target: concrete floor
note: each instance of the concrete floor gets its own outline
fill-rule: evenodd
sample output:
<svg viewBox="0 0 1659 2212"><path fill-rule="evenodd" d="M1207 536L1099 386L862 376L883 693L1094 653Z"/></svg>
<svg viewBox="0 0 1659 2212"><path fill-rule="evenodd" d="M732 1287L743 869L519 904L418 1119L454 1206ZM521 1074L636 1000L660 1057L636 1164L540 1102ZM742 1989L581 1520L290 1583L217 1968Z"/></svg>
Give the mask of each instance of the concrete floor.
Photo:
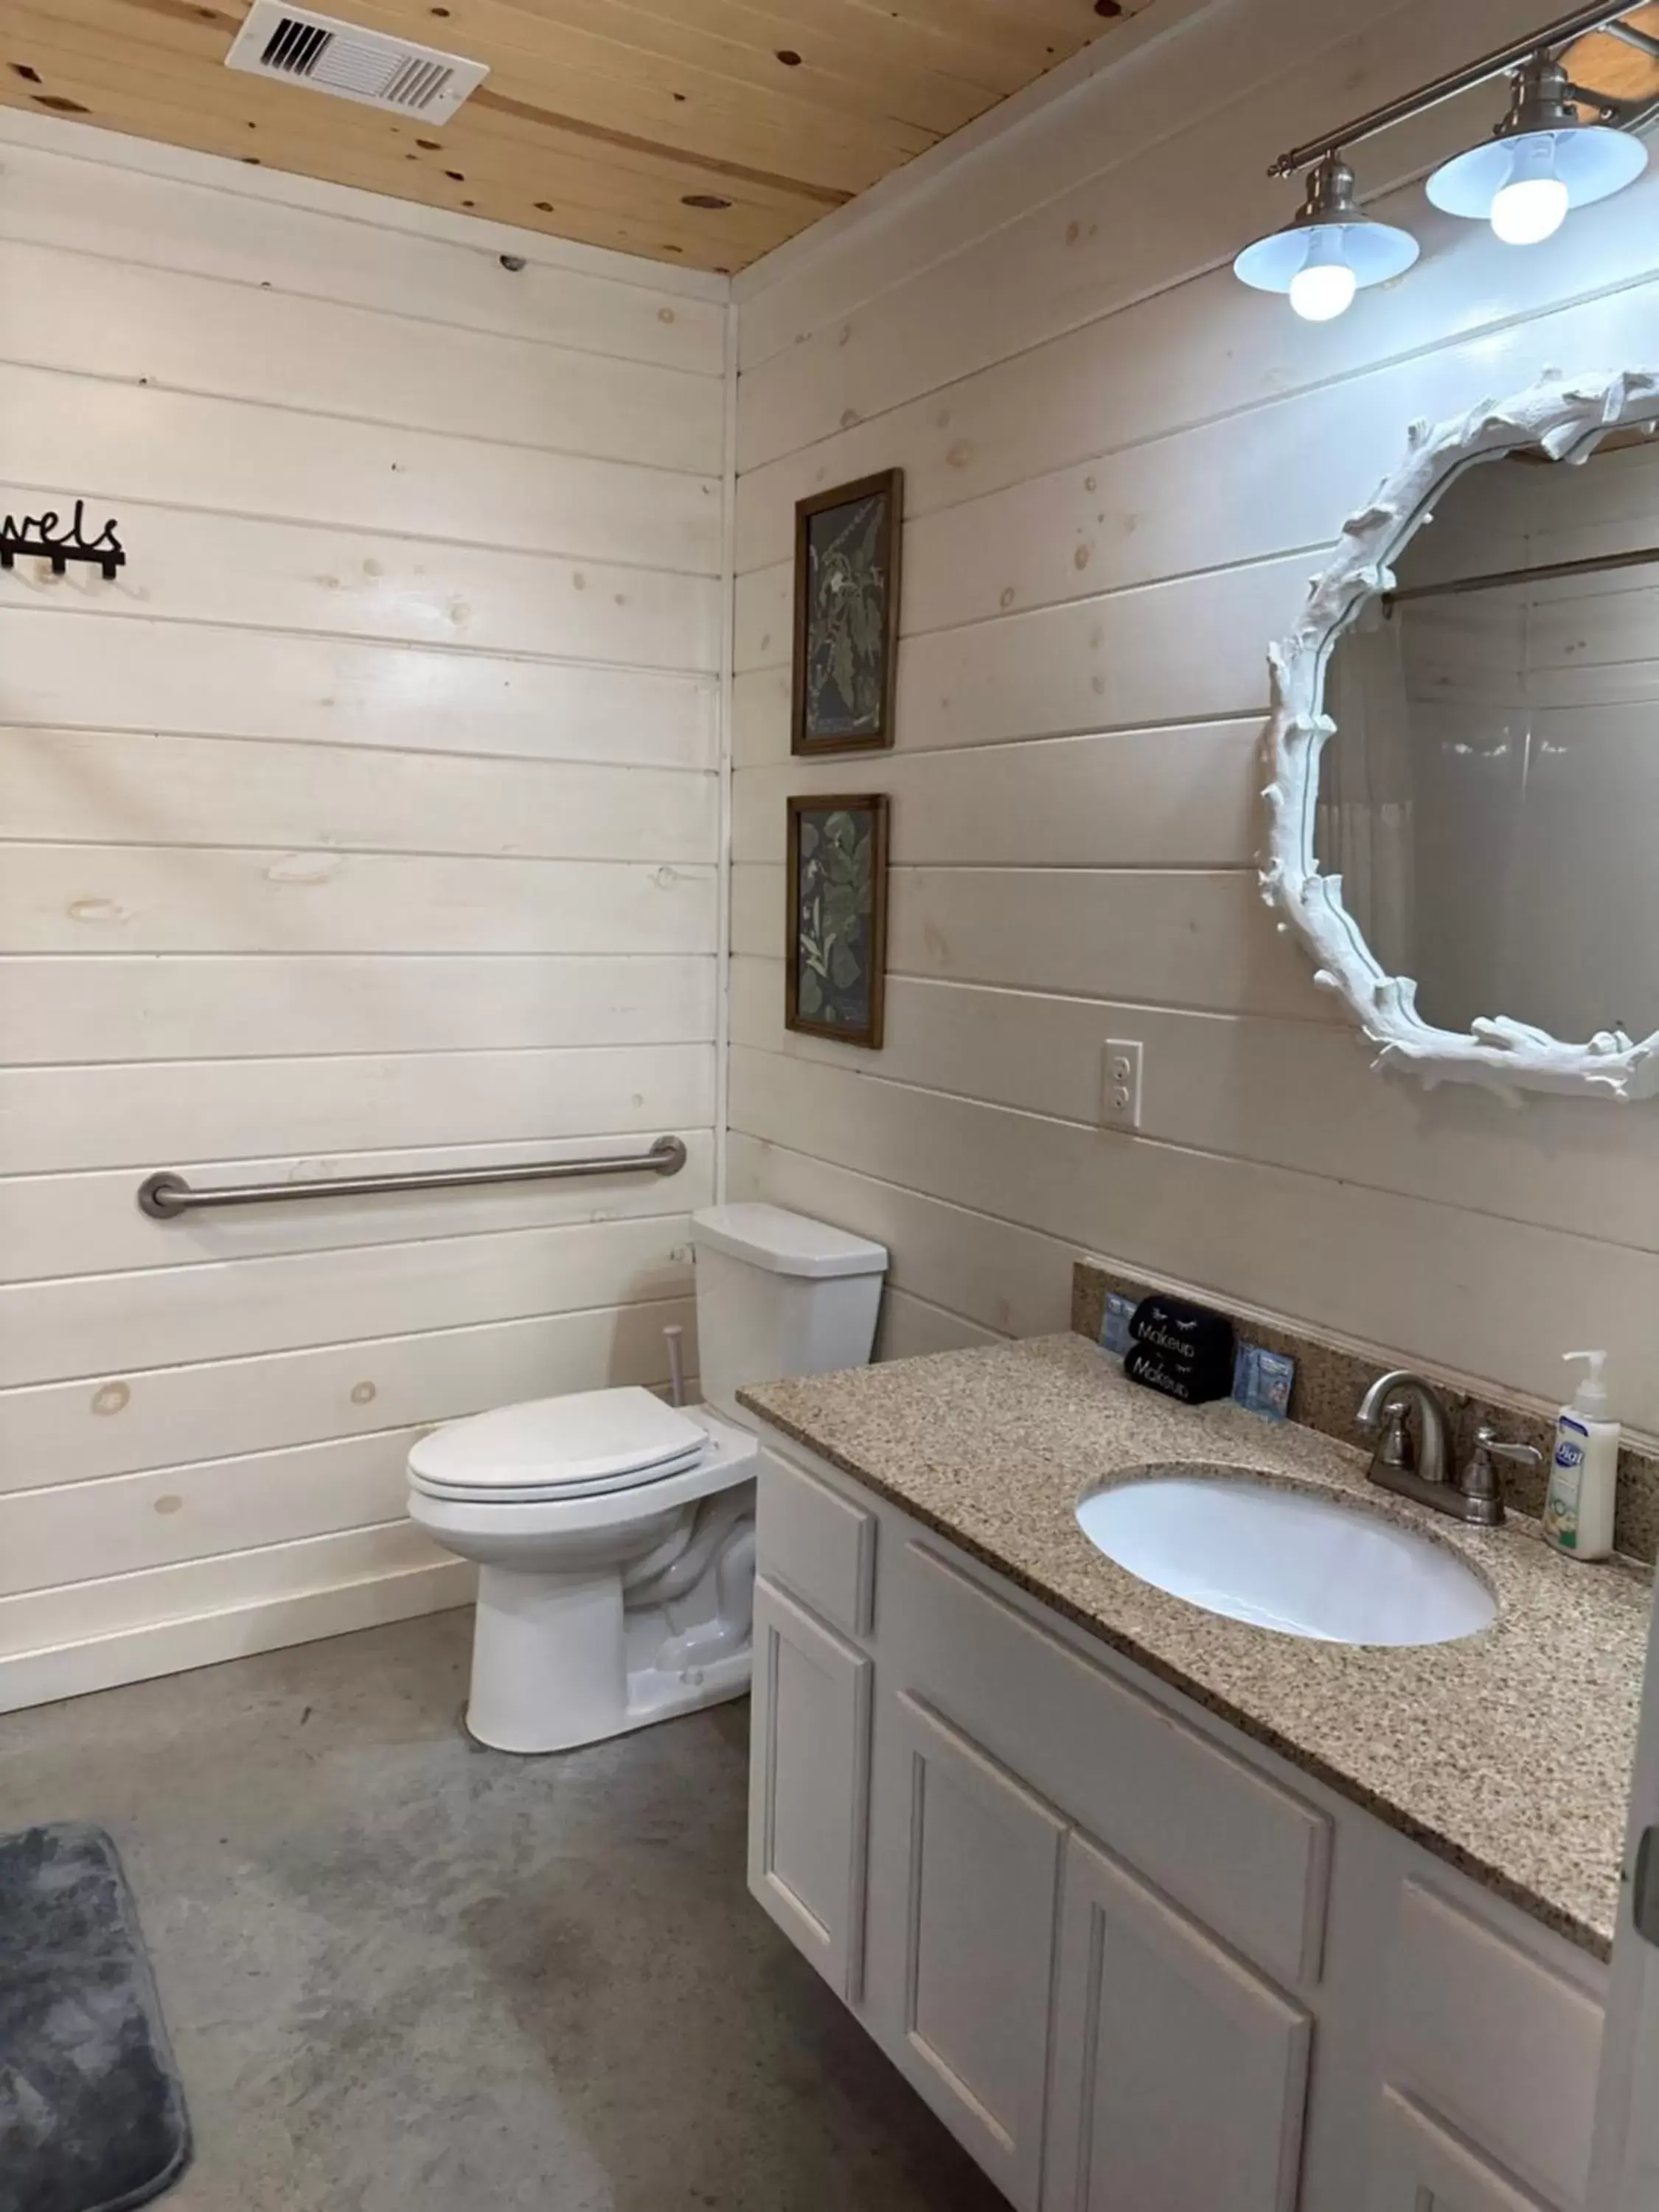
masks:
<svg viewBox="0 0 1659 2212"><path fill-rule="evenodd" d="M465 1686L471 1613L453 1613L99 1694L0 1720L0 1831L64 1817L100 1821L115 1835L136 1891L196 2130L197 2162L164 2203L169 2212L998 2212L998 2197L745 1893L744 1877L747 1704L731 1705L586 1752L527 1761L471 1748L456 1729Z"/></svg>

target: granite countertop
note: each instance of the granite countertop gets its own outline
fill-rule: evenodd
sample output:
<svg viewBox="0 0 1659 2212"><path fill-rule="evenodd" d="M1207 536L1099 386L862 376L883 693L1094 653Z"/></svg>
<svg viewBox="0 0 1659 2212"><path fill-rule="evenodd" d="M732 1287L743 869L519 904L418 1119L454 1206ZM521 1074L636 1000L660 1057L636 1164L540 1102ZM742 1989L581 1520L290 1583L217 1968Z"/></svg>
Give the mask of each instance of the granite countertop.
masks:
<svg viewBox="0 0 1659 2212"><path fill-rule="evenodd" d="M1622 1563L1587 1566L1560 1559L1519 1516L1496 1531L1474 1530L1389 1496L1366 1482L1362 1455L1307 1428L1265 1421L1228 1401L1188 1409L1125 1381L1118 1364L1079 1335L923 1358L742 1391L751 1410L1164 1680L1600 1958L1611 1954L1651 1587L1648 1575ZM1121 1471L1174 1462L1261 1474L1340 1492L1449 1546L1475 1567L1499 1601L1493 1626L1461 1642L1413 1648L1358 1647L1306 1640L1212 1614L1146 1583L1097 1552L1074 1522L1076 1502Z"/></svg>

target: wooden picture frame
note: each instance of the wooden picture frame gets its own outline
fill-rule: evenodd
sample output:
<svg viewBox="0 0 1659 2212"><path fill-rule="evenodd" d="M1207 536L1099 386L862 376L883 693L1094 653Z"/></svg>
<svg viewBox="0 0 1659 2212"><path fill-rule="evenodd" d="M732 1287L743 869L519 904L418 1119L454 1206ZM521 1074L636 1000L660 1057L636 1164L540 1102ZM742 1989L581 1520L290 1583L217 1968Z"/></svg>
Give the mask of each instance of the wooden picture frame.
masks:
<svg viewBox="0 0 1659 2212"><path fill-rule="evenodd" d="M798 501L795 511L791 750L797 757L890 748L894 729L901 579L903 471L892 468Z"/></svg>
<svg viewBox="0 0 1659 2212"><path fill-rule="evenodd" d="M786 1027L791 1030L879 1050L883 1041L886 949L889 800L886 794L811 796L787 799L786 970Z"/></svg>

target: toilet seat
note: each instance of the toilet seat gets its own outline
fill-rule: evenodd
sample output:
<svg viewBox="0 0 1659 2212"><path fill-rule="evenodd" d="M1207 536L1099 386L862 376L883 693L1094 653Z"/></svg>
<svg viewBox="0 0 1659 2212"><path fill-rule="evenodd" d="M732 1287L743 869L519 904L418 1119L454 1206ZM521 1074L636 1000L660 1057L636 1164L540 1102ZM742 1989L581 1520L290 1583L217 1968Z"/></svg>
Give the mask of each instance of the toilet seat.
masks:
<svg viewBox="0 0 1659 2212"><path fill-rule="evenodd" d="M447 1425L417 1442L408 1456L410 1488L428 1498L471 1505L521 1505L599 1496L648 1486L696 1467L710 1449L708 1431L643 1388L629 1387L526 1401Z"/></svg>

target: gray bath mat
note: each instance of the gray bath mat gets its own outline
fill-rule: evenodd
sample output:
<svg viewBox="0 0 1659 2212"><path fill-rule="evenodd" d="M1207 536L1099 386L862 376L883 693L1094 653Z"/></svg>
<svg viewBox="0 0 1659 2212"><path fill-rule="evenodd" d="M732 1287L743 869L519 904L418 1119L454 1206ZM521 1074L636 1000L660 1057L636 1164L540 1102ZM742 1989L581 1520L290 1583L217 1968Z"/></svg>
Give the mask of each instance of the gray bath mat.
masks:
<svg viewBox="0 0 1659 2212"><path fill-rule="evenodd" d="M183 2171L190 2154L188 2122L133 1904L112 1841L95 1826L64 1823L35 1827L0 1838L0 2212L127 2212L167 2190Z"/></svg>

